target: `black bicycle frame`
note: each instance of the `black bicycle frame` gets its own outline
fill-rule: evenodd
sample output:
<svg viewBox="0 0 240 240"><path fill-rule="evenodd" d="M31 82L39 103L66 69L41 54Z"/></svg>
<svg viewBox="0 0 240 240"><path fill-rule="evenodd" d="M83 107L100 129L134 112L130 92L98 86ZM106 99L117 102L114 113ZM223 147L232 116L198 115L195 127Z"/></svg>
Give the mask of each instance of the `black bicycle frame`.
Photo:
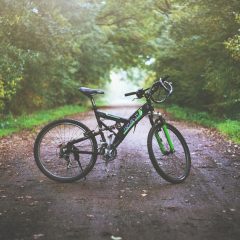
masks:
<svg viewBox="0 0 240 240"><path fill-rule="evenodd" d="M99 131L95 132L93 131L87 132L83 138L77 139L70 142L68 143L71 144L71 145L85 140L91 137L99 135L101 136L103 142L107 141L106 140L105 135L104 137L103 131L107 130L111 132L115 137L113 141L113 145L115 148L122 142L133 127L137 125L140 120L149 113L153 111L153 108L150 101L148 101L134 112L131 116L127 119L110 114L97 110L94 99L92 97L91 100L93 108L99 128ZM115 121L116 124L124 124L119 128L117 133L110 127L112 126L108 126L100 119L105 119ZM149 117L151 123L153 126L153 121L151 117Z"/></svg>
<svg viewBox="0 0 240 240"><path fill-rule="evenodd" d="M129 119L122 118L114 115L105 113L98 111L96 111L96 116L97 120L100 125L102 124L104 127L108 128L101 120L100 118L102 118L115 121L116 123L120 123L123 124L116 134L114 131L111 131L115 136L113 143L113 146L116 148L125 138L132 128L138 124L138 122L152 110L152 106L147 103L145 103L145 104L136 110L129 118ZM108 129L106 130L110 130L112 129Z"/></svg>

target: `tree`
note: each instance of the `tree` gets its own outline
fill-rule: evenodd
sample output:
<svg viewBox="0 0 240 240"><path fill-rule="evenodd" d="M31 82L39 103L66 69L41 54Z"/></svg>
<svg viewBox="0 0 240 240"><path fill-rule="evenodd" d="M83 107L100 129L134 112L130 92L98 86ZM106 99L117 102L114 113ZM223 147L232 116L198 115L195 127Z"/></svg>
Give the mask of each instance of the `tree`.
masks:
<svg viewBox="0 0 240 240"><path fill-rule="evenodd" d="M32 111L38 108L46 108L75 102L80 96L76 88L81 85L102 85L109 80L109 71L116 68L128 70L136 67L149 73L148 80L149 84L160 76L167 74L172 77L175 87L175 93L171 102L221 114L238 112L239 106L240 69L239 54L239 14L235 12L239 7L239 0L201 0L197 1L189 0L105 0L41 0L0 0L0 42L1 46L0 75L0 109L5 112L8 110L14 113L20 113L24 111Z"/></svg>
<svg viewBox="0 0 240 240"><path fill-rule="evenodd" d="M175 1L165 22L165 30L157 41L159 42L159 46L154 57L156 59L153 70L160 75L159 70L164 74L172 75L176 86L175 97L174 101L179 104L186 105L196 108L208 110L220 114L228 112L234 113L239 106L240 68L239 62L234 60L230 55L224 46L224 42L228 40L230 36L237 32L238 27L235 21L235 10L239 8L239 1L235 0L227 1L221 0L217 2L212 0L202 0L196 1L187 0L183 1Z"/></svg>

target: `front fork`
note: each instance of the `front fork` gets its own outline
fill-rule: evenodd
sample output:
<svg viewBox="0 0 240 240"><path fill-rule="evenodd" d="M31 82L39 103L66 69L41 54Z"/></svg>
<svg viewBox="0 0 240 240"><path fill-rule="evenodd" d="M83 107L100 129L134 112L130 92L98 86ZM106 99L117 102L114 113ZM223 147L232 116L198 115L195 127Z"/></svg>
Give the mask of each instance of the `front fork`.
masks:
<svg viewBox="0 0 240 240"><path fill-rule="evenodd" d="M155 136L162 154L166 155L174 152L174 146L170 136L169 133L166 122L161 113L151 113L153 114L149 115L149 119L152 126L156 124L160 124L161 127L164 133L168 143L170 151L167 151L160 136L159 136L158 132L155 132ZM154 123L153 116L156 116L157 118Z"/></svg>

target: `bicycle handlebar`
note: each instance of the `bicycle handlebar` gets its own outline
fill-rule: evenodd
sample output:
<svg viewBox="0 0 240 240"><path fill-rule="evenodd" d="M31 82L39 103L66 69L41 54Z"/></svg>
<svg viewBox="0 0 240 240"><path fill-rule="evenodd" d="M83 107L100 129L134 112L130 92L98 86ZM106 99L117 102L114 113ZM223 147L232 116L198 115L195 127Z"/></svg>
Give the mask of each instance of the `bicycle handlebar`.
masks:
<svg viewBox="0 0 240 240"><path fill-rule="evenodd" d="M134 95L137 93L135 92L128 92L130 93L126 93L125 96L129 96Z"/></svg>
<svg viewBox="0 0 240 240"><path fill-rule="evenodd" d="M168 92L168 97L173 91L172 83L167 81L163 79L162 81L161 77L159 81L161 85L165 90L166 91ZM169 77L165 78L166 79Z"/></svg>
<svg viewBox="0 0 240 240"><path fill-rule="evenodd" d="M159 81L155 82L151 88L150 93L150 97L153 102L157 103L161 103L165 101L173 91L172 83L167 81L166 80L170 77L168 76L165 77L161 78L160 77ZM167 95L163 98L159 100L154 99L153 94L154 96L154 93L160 88L158 87L162 87L167 93Z"/></svg>
<svg viewBox="0 0 240 240"><path fill-rule="evenodd" d="M157 103L160 103L166 100L166 99L173 91L172 83L167 81L166 80L170 77L168 76L165 77L161 78L160 77L159 81L155 82L152 86L151 88L143 89L139 89L138 91L134 92L130 92L125 94L125 96L128 96L135 95L139 98L142 98L147 90L149 90L149 92L148 92L150 96L151 100ZM162 87L167 93L166 97L164 99L160 100L156 100L152 98L152 95L157 91L159 87Z"/></svg>

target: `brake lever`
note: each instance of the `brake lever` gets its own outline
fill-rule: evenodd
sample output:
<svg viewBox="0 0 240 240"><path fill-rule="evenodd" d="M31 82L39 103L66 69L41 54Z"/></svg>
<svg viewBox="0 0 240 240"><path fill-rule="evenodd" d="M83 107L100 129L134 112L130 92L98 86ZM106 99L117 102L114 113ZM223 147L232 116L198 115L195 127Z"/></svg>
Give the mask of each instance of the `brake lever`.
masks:
<svg viewBox="0 0 240 240"><path fill-rule="evenodd" d="M167 82L166 80L167 85L168 83L169 89L168 87L169 95L173 92L171 91L173 91L172 82Z"/></svg>
<svg viewBox="0 0 240 240"><path fill-rule="evenodd" d="M165 91L169 92L168 88L165 86L165 82L166 82L168 81L163 81L161 77L159 81L162 87L163 87Z"/></svg>

